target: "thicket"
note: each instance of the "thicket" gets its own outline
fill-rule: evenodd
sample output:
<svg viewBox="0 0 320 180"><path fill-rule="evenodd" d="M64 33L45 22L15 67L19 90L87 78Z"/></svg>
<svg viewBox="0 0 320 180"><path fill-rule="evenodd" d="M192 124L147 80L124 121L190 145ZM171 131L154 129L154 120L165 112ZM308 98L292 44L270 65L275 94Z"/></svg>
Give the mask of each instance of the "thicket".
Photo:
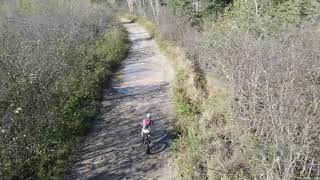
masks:
<svg viewBox="0 0 320 180"><path fill-rule="evenodd" d="M173 97L179 119L177 124L183 133L182 139L175 143L175 153L174 160L180 179L317 179L320 175L320 138L320 118L319 101L320 95L319 24L320 1L314 0L255 0L211 1L197 1L173 0L161 7L157 22L153 16L136 10L136 14L155 22L157 29L157 37L160 41L160 46L167 46L169 42L186 50L184 61L177 61L177 79ZM176 59L185 53L175 52L172 57ZM193 64L186 68L185 64Z"/></svg>
<svg viewBox="0 0 320 180"><path fill-rule="evenodd" d="M60 0L56 1L26 0L18 1L0 1L0 139L0 179L61 179L68 167L68 162L72 157L77 144L85 133L90 121L97 113L103 84L106 76L110 75L113 67L120 62L127 50L126 33L117 22L112 9L103 4L93 4L85 0Z"/></svg>
<svg viewBox="0 0 320 180"><path fill-rule="evenodd" d="M207 72L211 72L225 81L231 91L233 120L236 125L236 129L232 129L227 133L223 133L227 138L233 152L224 154L230 157L226 159L211 153L212 163L218 170L231 169L236 165L240 172L251 178L275 179L318 178L320 174L319 168L320 162L319 149L320 145L319 132L319 119L320 115L319 106L320 91L319 86L319 73L320 63L318 53L320 47L318 41L319 35L318 31L319 19L315 16L319 15L319 1L286 1L271 4L263 1L260 7L253 2L247 3L236 1L232 9L224 13L224 17L213 25L216 27L207 27L203 34L202 48L204 53L200 54L199 58ZM215 172L215 176L223 176L223 173ZM216 162L225 162L223 166ZM223 149L227 152L228 148Z"/></svg>

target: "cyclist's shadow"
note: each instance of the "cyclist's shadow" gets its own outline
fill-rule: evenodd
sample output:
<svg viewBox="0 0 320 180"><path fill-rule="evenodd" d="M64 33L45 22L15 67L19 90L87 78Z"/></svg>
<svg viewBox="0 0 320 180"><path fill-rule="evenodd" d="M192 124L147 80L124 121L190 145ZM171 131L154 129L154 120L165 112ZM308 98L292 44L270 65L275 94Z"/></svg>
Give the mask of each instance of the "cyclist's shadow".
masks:
<svg viewBox="0 0 320 180"><path fill-rule="evenodd" d="M157 131L151 134L151 139L150 154L156 154L160 153L169 147L171 139L172 139L170 134L171 133L166 130L159 130L161 131Z"/></svg>

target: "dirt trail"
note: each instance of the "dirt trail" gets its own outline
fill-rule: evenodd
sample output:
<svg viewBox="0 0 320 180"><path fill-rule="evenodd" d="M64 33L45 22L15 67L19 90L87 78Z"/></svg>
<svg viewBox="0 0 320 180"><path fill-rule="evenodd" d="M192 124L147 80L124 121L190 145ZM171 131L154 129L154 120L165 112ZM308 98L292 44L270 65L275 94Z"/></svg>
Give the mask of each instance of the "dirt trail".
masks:
<svg viewBox="0 0 320 180"><path fill-rule="evenodd" d="M130 23L124 22L123 24L129 33L129 37L132 43L127 57L124 61L123 66L113 79L112 88L105 89L102 105L102 109L79 153L79 158L72 168L72 172L68 179L90 179L95 180L102 179L106 180L129 179L160 179L167 180L174 179L169 163L170 128L171 130L170 122L172 118L169 100L169 91L170 83L173 77L173 70L165 57L161 54L154 41L150 37L146 30L135 23ZM140 134L140 124L146 112L152 112L155 122L155 126L152 133L151 155L145 155L142 144Z"/></svg>

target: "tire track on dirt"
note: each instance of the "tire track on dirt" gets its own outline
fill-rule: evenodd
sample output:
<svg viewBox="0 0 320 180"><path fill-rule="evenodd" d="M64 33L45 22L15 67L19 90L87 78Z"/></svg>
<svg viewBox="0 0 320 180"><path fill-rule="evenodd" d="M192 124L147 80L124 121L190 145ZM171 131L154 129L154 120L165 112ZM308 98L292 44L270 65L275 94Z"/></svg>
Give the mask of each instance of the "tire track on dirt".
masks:
<svg viewBox="0 0 320 180"><path fill-rule="evenodd" d="M169 94L170 83L174 76L173 71L168 61L160 52L154 40L152 40L146 30L137 24L125 22L123 24L129 33L131 44L128 55L125 60L121 69L113 79L112 88L108 88L104 90L104 98L102 104L102 109L84 143L80 148L78 161L73 165L71 174L67 179L90 179L94 180L105 179L162 179L169 180L174 178L169 161L170 155L169 151L170 139L170 122L172 118ZM152 112L155 122L155 126L152 131L151 155L145 155L140 134L140 124L146 112Z"/></svg>

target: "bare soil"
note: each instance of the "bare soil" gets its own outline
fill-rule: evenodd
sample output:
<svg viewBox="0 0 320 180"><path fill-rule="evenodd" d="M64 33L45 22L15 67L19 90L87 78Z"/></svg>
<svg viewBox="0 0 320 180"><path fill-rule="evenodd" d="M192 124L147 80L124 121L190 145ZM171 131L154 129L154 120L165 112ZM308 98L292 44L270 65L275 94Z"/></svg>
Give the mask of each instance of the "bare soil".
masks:
<svg viewBox="0 0 320 180"><path fill-rule="evenodd" d="M171 136L170 132L171 128L172 114L169 99L170 83L174 77L173 70L169 62L160 52L155 42L144 28L135 23L130 23L123 20L123 24L129 33L131 44L128 55L124 61L122 67L117 74L113 78L111 87L104 90L104 95L101 111L94 123L92 128L85 141L80 147L79 158L73 166L71 174L67 179L82 179L103 180L110 179L114 180L123 179L161 179L166 180L175 179L170 163L170 148ZM147 156L143 149L140 125L144 117L147 112L152 112L155 125L152 130L151 137L151 154Z"/></svg>

